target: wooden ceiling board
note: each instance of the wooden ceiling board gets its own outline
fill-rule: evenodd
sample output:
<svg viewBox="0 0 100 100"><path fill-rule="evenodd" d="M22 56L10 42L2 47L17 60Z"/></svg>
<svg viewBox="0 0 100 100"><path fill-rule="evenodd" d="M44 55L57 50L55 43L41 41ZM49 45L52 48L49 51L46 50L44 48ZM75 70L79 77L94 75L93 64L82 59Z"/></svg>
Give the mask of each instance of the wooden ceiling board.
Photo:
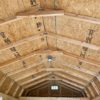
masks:
<svg viewBox="0 0 100 100"><path fill-rule="evenodd" d="M57 74L57 77L65 81L73 84L78 87L86 88L89 93L89 96L93 97L97 96L96 91L93 86L90 85L92 81L96 82L97 87L99 90L99 79L95 81L94 79L100 71L100 13L99 14L100 8L99 6L100 2L99 0L81 0L83 1L77 0L37 0L33 3L29 0L0 0L0 69L5 75L0 74L1 86L4 81L3 87L0 89L9 95L16 96L16 97L20 95L20 91L25 88L28 88L41 82L46 80L51 77L47 75L44 79L40 77L44 74L54 73ZM43 17L44 16L31 18L30 17L18 19L16 17L18 13L24 13L33 10L33 12L38 10L40 7L44 8L44 12L47 8L50 10L64 10L65 15L61 16ZM78 41L79 45L67 41L63 41L63 39ZM48 62L48 55L51 55L54 59L50 62ZM31 80L33 74L37 80ZM11 84L11 83L12 80L17 83ZM88 43L83 46L81 43ZM7 75L10 78L3 77ZM20 86L21 85L24 87L20 88ZM33 41L31 37L34 37ZM44 51L48 49L50 51ZM5 83L6 81L10 84ZM97 46L99 49L96 49Z"/></svg>
<svg viewBox="0 0 100 100"><path fill-rule="evenodd" d="M31 82L32 81L40 75L45 74L47 73L44 71L42 71L40 72L27 77L24 79L18 81L19 84L23 84L27 82Z"/></svg>
<svg viewBox="0 0 100 100"><path fill-rule="evenodd" d="M99 4L99 0L96 0L96 2L93 0L89 1L91 0L84 1L86 0L81 1L79 0L72 1L74 0L61 0L63 1L59 0L52 0L51 1L45 0L40 0L41 2L42 7L45 8L50 8L54 9L54 8L53 4L54 6L54 1L55 1L55 8L58 9L63 9L66 11L64 12L69 12L82 15L90 16L100 18L100 15L98 14L99 12L99 8L98 10Z"/></svg>

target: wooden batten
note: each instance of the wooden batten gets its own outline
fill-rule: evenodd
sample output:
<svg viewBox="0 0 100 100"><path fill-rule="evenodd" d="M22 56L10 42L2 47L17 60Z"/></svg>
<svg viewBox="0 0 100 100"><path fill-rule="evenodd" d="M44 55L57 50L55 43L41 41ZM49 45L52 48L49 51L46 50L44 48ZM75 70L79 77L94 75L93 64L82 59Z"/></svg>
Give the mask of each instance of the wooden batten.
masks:
<svg viewBox="0 0 100 100"><path fill-rule="evenodd" d="M81 21L84 21L90 23L96 24L100 24L100 19L98 18L91 17L87 16L83 16L78 14L66 13L65 12L65 16L67 16L69 18Z"/></svg>
<svg viewBox="0 0 100 100"><path fill-rule="evenodd" d="M30 17L48 17L59 16L63 16L64 15L64 11L62 10L40 10L35 12L32 10L28 10L30 11L19 13L17 14L17 18L21 18Z"/></svg>

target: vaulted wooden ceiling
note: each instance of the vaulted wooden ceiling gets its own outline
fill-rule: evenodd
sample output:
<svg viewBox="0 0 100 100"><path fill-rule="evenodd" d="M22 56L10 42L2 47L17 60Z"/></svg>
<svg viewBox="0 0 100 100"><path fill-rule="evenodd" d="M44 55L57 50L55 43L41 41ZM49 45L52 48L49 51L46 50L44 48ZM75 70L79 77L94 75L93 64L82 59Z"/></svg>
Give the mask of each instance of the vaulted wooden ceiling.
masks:
<svg viewBox="0 0 100 100"><path fill-rule="evenodd" d="M29 91L33 87L38 84L42 82L43 83L50 80L55 80L55 81L60 80L65 83L65 85L78 91L85 92L88 97L95 97L100 94L100 11L100 6L99 8L100 0L81 0L83 1L77 0L0 0L0 91L6 94L17 97L21 96L24 91ZM52 57L52 61L48 61L48 57ZM52 79L52 76L56 77Z"/></svg>

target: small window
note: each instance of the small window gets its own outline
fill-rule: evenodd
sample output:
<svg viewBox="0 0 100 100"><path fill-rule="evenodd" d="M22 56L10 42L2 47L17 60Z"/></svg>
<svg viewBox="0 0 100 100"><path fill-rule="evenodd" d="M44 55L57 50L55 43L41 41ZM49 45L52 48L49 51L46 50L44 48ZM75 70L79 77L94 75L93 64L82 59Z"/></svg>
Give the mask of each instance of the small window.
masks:
<svg viewBox="0 0 100 100"><path fill-rule="evenodd" d="M58 90L60 88L56 85L52 85L54 86L51 86L51 90Z"/></svg>

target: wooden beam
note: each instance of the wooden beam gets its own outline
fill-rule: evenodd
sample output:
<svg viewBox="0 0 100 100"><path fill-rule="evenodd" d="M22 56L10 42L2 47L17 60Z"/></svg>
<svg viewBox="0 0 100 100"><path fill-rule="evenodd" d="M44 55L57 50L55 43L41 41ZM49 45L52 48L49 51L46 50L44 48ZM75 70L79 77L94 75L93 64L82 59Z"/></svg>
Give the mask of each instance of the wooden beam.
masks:
<svg viewBox="0 0 100 100"><path fill-rule="evenodd" d="M100 94L100 92L95 83L94 82L93 80L91 83L91 84L95 90L98 95Z"/></svg>
<svg viewBox="0 0 100 100"><path fill-rule="evenodd" d="M12 16L12 17L4 19L1 19L0 22L0 26L14 22L24 19L22 18L17 18L17 16ZM31 7L31 11L32 9L35 13L38 9L38 6L33 6L35 7ZM29 8L28 10L30 10Z"/></svg>
<svg viewBox="0 0 100 100"><path fill-rule="evenodd" d="M74 73L69 71L70 70L66 70L61 68L46 68L48 69L44 69L48 72L63 72L64 73L72 76L80 79L88 83L89 82L90 82L89 78L85 79L87 78L83 78L85 77L81 75L78 75L78 73Z"/></svg>
<svg viewBox="0 0 100 100"><path fill-rule="evenodd" d="M26 68L21 68L15 71L14 71L7 73L8 76L12 76L13 75L21 72L26 70L27 69L38 66L38 65L42 64L47 60L43 60L43 61L36 63L34 63L34 65L27 66ZM62 65L69 67L82 72L88 74L95 76L97 74L90 71L83 68L79 69L78 67L67 65L69 64L65 64L64 61ZM52 55L60 54L58 55L63 54L59 51L47 51L49 50L45 51L43 54L42 52L40 53L34 53L35 56L36 54L38 55L41 54L40 55L48 53L48 54L54 54ZM50 53L50 52L51 52L52 53ZM32 56L32 55L31 54L31 56ZM58 61L58 63L59 63L59 62Z"/></svg>
<svg viewBox="0 0 100 100"><path fill-rule="evenodd" d="M7 78L7 76L5 75L1 78L0 83L0 87L1 87Z"/></svg>
<svg viewBox="0 0 100 100"><path fill-rule="evenodd" d="M84 89L85 92L88 98L92 98L91 97L88 91L86 90L88 89Z"/></svg>
<svg viewBox="0 0 100 100"><path fill-rule="evenodd" d="M65 63L60 61L58 62L54 65L52 63L52 66L56 67L55 66L59 67L63 70L68 71L70 73L77 74L75 75L79 76L79 78L87 77L86 78L86 80L92 80L96 75L95 76L81 71L79 70L77 70L71 67L70 64L68 67L68 64L63 64ZM81 69L80 67L79 69ZM60 63L59 64L59 62L60 62ZM62 67L64 68L61 68Z"/></svg>
<svg viewBox="0 0 100 100"><path fill-rule="evenodd" d="M97 46L93 44L86 43L86 42L73 39L65 37L61 35L53 34L55 33L48 32L48 35L47 36L52 38L66 42L71 44L78 45L82 47L86 47L94 50L98 50L96 51L100 50L100 46Z"/></svg>
<svg viewBox="0 0 100 100"><path fill-rule="evenodd" d="M19 97L21 97L21 96L24 91L23 87L19 94Z"/></svg>
<svg viewBox="0 0 100 100"><path fill-rule="evenodd" d="M37 77L31 79L31 80L26 81L19 85L21 85L22 86L31 82L34 80L37 80L43 77L50 75L50 73L45 73L39 76L35 76Z"/></svg>
<svg viewBox="0 0 100 100"><path fill-rule="evenodd" d="M74 86L80 89L83 89L83 87L74 83L64 79L62 76L61 78L56 74L54 75L58 76L58 80L62 80L63 81L67 83L65 84L69 84ZM37 81L34 81L30 84L29 82L30 85L27 87L26 87L27 85L23 88L26 88L27 89L28 88L32 86L37 85L35 84L32 84L36 82L37 82L37 84L39 83L40 82L42 82L40 81L45 78L41 78L43 79L39 80L38 82ZM45 81L49 79L47 78L44 79L46 80Z"/></svg>
<svg viewBox="0 0 100 100"><path fill-rule="evenodd" d="M49 68L45 69L47 68L41 68L39 67L35 69L34 70L34 71L31 69L27 71L27 69L24 73L23 71L23 74L21 73L16 76L17 75L12 76L11 78L15 80L16 81L18 81L26 78L27 77L35 74L43 71L52 72L62 72L66 74L70 75L74 78L76 78L80 79L80 80L85 82L87 84L89 82L89 78L88 80L83 78L84 77L80 77L75 74L73 74L69 72L64 70L65 69L57 68ZM39 70L37 72L37 69ZM39 69L40 68L40 71ZM24 74L25 73L27 74Z"/></svg>
<svg viewBox="0 0 100 100"><path fill-rule="evenodd" d="M62 53L57 51L48 50L44 50L40 49L40 50L35 51L25 56L20 58L19 60L19 58L17 59L18 61L22 60L22 61L30 58L35 56L36 54L37 56L44 55L54 55L52 56L56 55L60 55L61 54L62 56ZM40 65L47 61L47 59L45 59L41 61L39 60L38 62L34 62L34 65L30 65L25 67L27 68L22 67L24 68L17 69L14 71L7 73L7 76L11 76L18 73L25 71L27 69L29 69ZM13 61L13 63L14 63L14 62ZM2 68L1 67L1 69L2 69Z"/></svg>
<svg viewBox="0 0 100 100"><path fill-rule="evenodd" d="M87 16L77 15L79 14L66 13L64 14L64 11L61 10L61 13L59 10L59 13L56 9L56 11L49 10L49 14L47 11L42 11L34 12L37 11L37 6L36 9L35 7L33 11L32 9L33 9L32 7L31 10L25 11L27 12L21 12L15 15L18 15L13 18L9 18L4 20L0 20L0 25L2 25L17 21L18 20L20 20L20 18L19 17L23 15L24 16L34 15L32 16L35 17L41 17L54 16L60 16L65 15L66 17L77 20L86 22L94 24L100 24L100 19L98 18L91 17ZM23 18L22 16L21 20L22 18Z"/></svg>
<svg viewBox="0 0 100 100"><path fill-rule="evenodd" d="M31 69L29 68L35 67L43 63L45 61L37 63L36 63L33 65L26 67L28 68L23 68L19 70L17 70L13 72L6 74L9 76L11 76L18 73L25 71L27 69ZM85 73L85 72L84 71L84 73Z"/></svg>
<svg viewBox="0 0 100 100"><path fill-rule="evenodd" d="M29 70L23 71L23 74L22 71L19 75L19 72L17 75L11 76L9 76L17 82L21 80L26 78L27 77L31 76L38 73L45 71L45 70L41 68L43 66L38 66L35 68L33 68ZM40 67L40 71L39 69ZM24 74L25 73L27 74Z"/></svg>
<svg viewBox="0 0 100 100"><path fill-rule="evenodd" d="M60 16L64 16L64 10L48 10L50 9L44 10L39 10L35 12L34 13L33 8L31 11L31 9L28 11L17 13L16 17L17 15L17 18L21 18L30 17L28 18L33 17L47 17Z"/></svg>
<svg viewBox="0 0 100 100"><path fill-rule="evenodd" d="M62 78L62 80L66 80L66 82L70 84L73 83L72 85L76 85L74 86L79 87L83 88L87 85L85 84L80 81L76 81L73 79L67 77L67 75L61 73L55 72L55 74L58 78Z"/></svg>
<svg viewBox="0 0 100 100"><path fill-rule="evenodd" d="M59 69L53 69L53 68L52 69L48 69L47 70L44 68L44 69L38 70L38 72L37 73L42 71L50 71L51 72L51 71L55 71L58 72L59 71L59 72L62 72L62 70L59 68ZM13 78L17 81L21 80L27 77L33 75L33 70L32 73L29 73L28 76L25 75L25 76L19 75L23 77L19 77L19 78L15 79L16 77ZM88 82L84 83L84 85L87 84ZM65 73L65 70L63 70L63 72ZM70 75L70 73L66 73ZM34 74L36 74L36 72ZM83 80L83 78L81 80ZM37 69L36 70L37 71ZM30 71L29 71L30 72ZM72 75L73 76L73 75ZM77 77L77 76L76 76ZM68 78L68 77L67 77ZM86 81L86 80L85 80ZM78 81L77 81L78 82Z"/></svg>
<svg viewBox="0 0 100 100"><path fill-rule="evenodd" d="M32 67L34 67L36 64L34 66L32 65L33 66L28 66L28 68L23 68L19 70L13 71L15 72L8 73L8 76L10 76L20 72ZM39 64L42 63L41 61ZM42 53L41 51L40 55ZM34 53L33 52L33 54L34 54ZM37 54L38 54L38 53L37 52ZM61 53L60 52L60 54L61 54ZM32 55L31 54L31 56L32 56ZM30 56L29 55L29 57L30 57ZM27 58L27 57L26 56L26 58ZM24 59L25 59L25 58L24 57Z"/></svg>
<svg viewBox="0 0 100 100"><path fill-rule="evenodd" d="M55 33L47 32L49 34L46 35L42 33L32 36L25 38L21 40L15 42L4 47L0 48L0 51L2 51L10 49L10 48L18 46L28 42L36 40L47 36L55 39L57 38L59 40L67 42L71 44L78 45L84 47L82 46L87 47L88 47L88 48L96 50L100 50L100 46L94 45L95 44L90 44L85 42L73 39L59 35L53 34Z"/></svg>
<svg viewBox="0 0 100 100"><path fill-rule="evenodd" d="M21 20L22 20L22 18L18 18L15 16L10 18L4 19L1 20L0 18L0 26L8 24L14 22Z"/></svg>
<svg viewBox="0 0 100 100"><path fill-rule="evenodd" d="M100 24L100 19L98 18L91 17L87 16L83 16L78 14L69 13L65 13L65 16L69 18L81 21L90 23L95 24Z"/></svg>
<svg viewBox="0 0 100 100"><path fill-rule="evenodd" d="M93 76L96 76L98 74L95 72L91 71L84 68L83 67L79 68L77 66L69 64L66 62L67 63L64 62L62 63L58 61L57 63L63 66L64 66L74 69L83 73L86 74Z"/></svg>
<svg viewBox="0 0 100 100"><path fill-rule="evenodd" d="M10 49L10 48L19 46L28 42L29 42L40 39L46 36L42 34L44 33L39 33L41 34L35 34L35 35L24 38L15 42L5 46L1 48L0 47L0 52Z"/></svg>
<svg viewBox="0 0 100 100"><path fill-rule="evenodd" d="M30 87L25 90L25 91L26 96L28 92L34 88L39 86L37 85L39 84L43 84L47 82L46 80L41 82L39 80L39 83L34 85Z"/></svg>
<svg viewBox="0 0 100 100"><path fill-rule="evenodd" d="M66 82L65 83L78 88L78 89L82 89L80 90L84 89L84 86L82 85L80 85L72 81L69 80L71 79L67 79L63 76L58 73L55 72L55 76L59 82L60 79L62 82ZM48 80L49 80L49 79L48 78Z"/></svg>
<svg viewBox="0 0 100 100"><path fill-rule="evenodd" d="M27 92L29 92L36 89L46 86L49 86L47 85L51 83L44 81L46 82L40 83L38 84L33 86L32 88L28 89L27 88Z"/></svg>
<svg viewBox="0 0 100 100"><path fill-rule="evenodd" d="M28 84L29 85L22 86L26 89L35 85L42 82L46 81L46 78L42 78L41 80L37 81L36 80L33 84L33 82Z"/></svg>
<svg viewBox="0 0 100 100"><path fill-rule="evenodd" d="M28 70L27 69L31 71L32 68L38 68L36 67L42 64L43 64L42 60L41 62L37 63L38 64L34 63L36 64L29 66L28 67L23 69L23 70L19 72L19 71L8 74L8 76L15 77L13 78L18 80L15 75L19 75L18 74L23 72L24 74L24 71ZM65 68L57 68L47 69L43 68L45 69L41 69L39 70L50 71L48 70L53 71L62 71L68 74L70 74L74 76L77 76L78 78L85 79L82 77L85 77L81 75L81 76L77 74L72 73L69 71L65 70ZM88 82L89 80L89 78L87 77ZM29 75L31 74L30 72ZM46 60L45 59L45 61L46 61ZM60 65L61 65L61 64L60 63ZM55 66L54 65L54 67L55 67ZM18 73L17 74L17 72L18 72ZM32 73L33 75L33 72ZM85 75L85 74L84 73L84 75ZM92 76L91 77L92 79ZM20 78L21 80L21 77Z"/></svg>
<svg viewBox="0 0 100 100"><path fill-rule="evenodd" d="M59 81L60 84L64 85L77 91L82 92L84 90L82 90L77 87L71 85L71 83L69 86L69 84L62 81Z"/></svg>
<svg viewBox="0 0 100 100"><path fill-rule="evenodd" d="M59 77L63 78L64 79L65 78L67 82L68 80L68 83L70 79L70 84L72 83L77 85L75 86L81 86L79 85L80 83L82 87L85 87L85 84L84 84L80 81L81 82L77 81L77 84L75 83L76 81L67 77L66 79L66 76L68 75L61 74L56 72L55 76L56 74L56 76L61 75ZM34 83L36 81L34 80L31 82ZM24 89L26 87L25 83L24 85ZM26 84L31 84L29 82ZM49 80L48 77L47 80ZM74 83L72 82L75 81ZM61 78L61 80L62 80L62 79ZM78 85L78 83L79 83L79 84Z"/></svg>
<svg viewBox="0 0 100 100"><path fill-rule="evenodd" d="M15 97L17 92L20 87L21 86L17 86L17 87L14 92L13 95L13 97Z"/></svg>
<svg viewBox="0 0 100 100"><path fill-rule="evenodd" d="M33 87L33 83L37 82L36 83L38 83L34 85L40 84L38 82L39 80L39 82L43 80L42 79L48 80L47 79L47 77L52 74L50 73L46 74L44 74L40 77L35 78L31 81L24 84L21 86L24 87L26 90L27 85L28 86L32 87L30 85L32 84Z"/></svg>
<svg viewBox="0 0 100 100"><path fill-rule="evenodd" d="M42 62L34 63L34 65L27 66L26 68L21 68L17 70L7 73L7 76L12 76L19 73L27 70L32 68L36 68L38 66L43 64L46 60L44 60L40 61Z"/></svg>
<svg viewBox="0 0 100 100"><path fill-rule="evenodd" d="M29 90L26 90L30 92L36 89L37 89L37 90L45 87L51 84L48 83L50 82L46 82L42 83L40 85L34 86L32 86L34 87ZM74 91L78 92L82 92L82 90L78 90L66 84L67 83L58 82L58 83L60 86L68 89L68 88Z"/></svg>
<svg viewBox="0 0 100 100"><path fill-rule="evenodd" d="M77 55L63 50L59 48L58 47L58 51L61 51L64 55L74 58L78 59L83 62L87 63L91 65L98 66L96 67L100 68L99 65L100 67L100 62L92 59L84 58L81 57ZM53 50L57 50L56 49L55 47L53 47L49 49Z"/></svg>
<svg viewBox="0 0 100 100"><path fill-rule="evenodd" d="M37 73L27 77L24 79L17 81L17 83L22 84L23 84L30 81L39 76L43 75L45 73L46 74L48 72L42 71L41 72L37 72Z"/></svg>
<svg viewBox="0 0 100 100"><path fill-rule="evenodd" d="M87 88L88 89L90 93L93 98L95 97L95 95L93 91L89 85Z"/></svg>
<svg viewBox="0 0 100 100"><path fill-rule="evenodd" d="M70 86L66 85L66 82L65 84L61 82L58 83L62 86L60 87L64 87L66 89L73 90L71 91L77 92L81 92L82 94L82 91L80 90L78 90Z"/></svg>
<svg viewBox="0 0 100 100"><path fill-rule="evenodd" d="M58 83L65 86L66 87L68 87L75 90L76 91L82 92L83 90L78 88L77 86L77 88L73 86L68 84L68 83L61 81L60 82L58 78L59 83L58 81ZM40 84L39 82L40 85L37 84L35 87L33 84L33 88L27 89L27 92L32 91L30 90L36 89L42 86L47 84L47 85L51 82L46 81L48 82L44 82Z"/></svg>
<svg viewBox="0 0 100 100"><path fill-rule="evenodd" d="M8 94L12 87L14 83L14 81L12 81L10 85L9 84L9 88L5 91L5 94Z"/></svg>
<svg viewBox="0 0 100 100"><path fill-rule="evenodd" d="M10 47L15 47L25 43L31 41L42 38L42 37L46 37L47 36L45 35L40 35L42 34L38 35L35 35L31 37L26 38L11 44L4 47L0 49L0 51L6 50L12 48ZM88 63L92 65L98 66L99 67L100 66L100 62L98 62L98 61L86 58L85 59L79 56L69 53L65 52L62 50L61 50L63 53L69 56L74 58L79 59L84 62ZM19 61L25 58L25 59L29 57L31 57L32 53L29 54L25 56L20 57L16 59L14 59L8 62L1 64L0 68L7 66L11 64ZM49 33L51 34L46 35L50 37L52 38L56 38L56 36L55 34L53 34ZM56 35L60 38L57 39L61 38L59 39L66 41L64 40L68 40L66 38L58 35ZM100 47L94 46L92 47L95 47L100 48ZM80 46L82 44L80 41ZM74 41L75 41L76 40L71 40ZM70 40L69 38L68 41ZM76 42L72 42L74 43ZM89 45L91 45L90 43Z"/></svg>
<svg viewBox="0 0 100 100"><path fill-rule="evenodd" d="M64 15L64 11L62 10L38 10L37 6L35 6L30 9L26 11L17 13L16 16L10 17L11 18L1 19L0 22L0 26L3 25L7 24L21 20L24 18L38 17L47 17L52 16L50 17L55 16L63 16Z"/></svg>
<svg viewBox="0 0 100 100"><path fill-rule="evenodd" d="M7 66L8 66L17 62L25 60L35 56L38 55L50 54L59 55L57 54L62 54L62 52L59 52L55 50L51 51L53 50L47 50L40 49L36 50L27 54L22 56L15 59L13 59L7 62L0 64L0 68L1 70ZM22 69L21 68L21 70L22 70ZM19 69L19 71L20 71L20 70Z"/></svg>

